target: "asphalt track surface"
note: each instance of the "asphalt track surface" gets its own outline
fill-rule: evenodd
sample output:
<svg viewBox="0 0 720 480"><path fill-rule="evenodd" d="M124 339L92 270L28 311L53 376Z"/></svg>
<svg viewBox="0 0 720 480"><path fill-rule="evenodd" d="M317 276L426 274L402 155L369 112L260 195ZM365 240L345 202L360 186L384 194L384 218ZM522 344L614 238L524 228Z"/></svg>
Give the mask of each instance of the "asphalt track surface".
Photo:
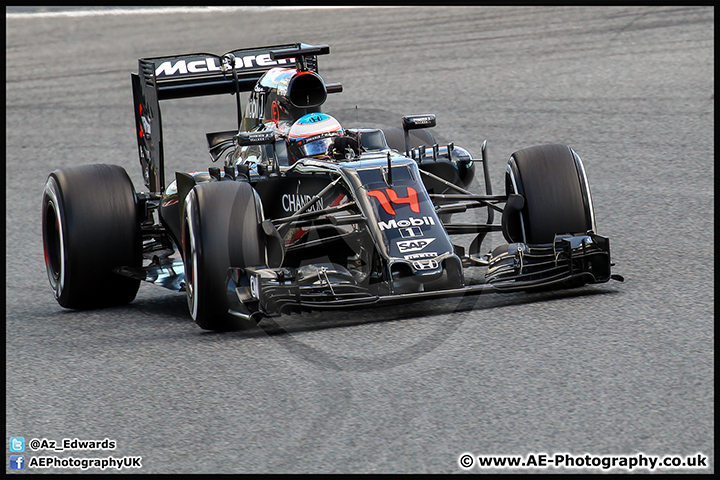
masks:
<svg viewBox="0 0 720 480"><path fill-rule="evenodd" d="M25 452L27 458L43 455L75 458L142 456L142 473L458 473L461 453L517 455L566 452L576 455L708 455L708 468L679 471L714 472L714 12L713 7L503 7L286 10L257 10L81 16L7 17L6 22L6 281L6 437L116 440L115 451ZM130 77L140 57L204 51L220 54L235 48L297 41L331 45L331 54L320 59L321 72L328 82L342 82L345 92L330 97L323 109L347 124L398 125L403 113L436 113L436 134L479 155L480 143L488 138L494 186L502 192L504 166L512 151L542 143L568 143L583 158L592 189L599 232L610 237L615 270L627 280L562 292L481 296L351 312L286 316L246 333L208 333L189 320L184 295L144 284L132 305L100 311L65 311L54 301L46 277L41 243L40 202L45 178L55 168L92 163L112 163L126 167L139 191L143 188L136 151ZM235 127L234 98L175 100L162 105L168 162L181 170L208 167L203 133ZM520 468L488 471L547 473L555 470ZM38 472L74 472L54 468Z"/></svg>

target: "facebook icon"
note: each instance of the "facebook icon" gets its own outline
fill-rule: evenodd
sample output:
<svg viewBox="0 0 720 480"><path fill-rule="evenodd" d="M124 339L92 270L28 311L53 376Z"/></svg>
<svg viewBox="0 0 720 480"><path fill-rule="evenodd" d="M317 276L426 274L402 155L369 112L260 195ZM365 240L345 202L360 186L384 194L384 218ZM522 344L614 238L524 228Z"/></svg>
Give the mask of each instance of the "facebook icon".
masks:
<svg viewBox="0 0 720 480"><path fill-rule="evenodd" d="M11 455L10 458L10 469L13 470L23 470L25 465L24 455Z"/></svg>

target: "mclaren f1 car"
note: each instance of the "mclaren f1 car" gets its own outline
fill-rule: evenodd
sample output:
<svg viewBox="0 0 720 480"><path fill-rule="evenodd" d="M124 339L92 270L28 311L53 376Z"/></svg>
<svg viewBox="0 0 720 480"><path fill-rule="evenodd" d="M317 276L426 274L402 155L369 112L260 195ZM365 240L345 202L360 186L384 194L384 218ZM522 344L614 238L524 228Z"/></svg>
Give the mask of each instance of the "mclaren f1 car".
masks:
<svg viewBox="0 0 720 480"><path fill-rule="evenodd" d="M138 72L131 75L139 158L146 191L137 191L124 168L102 164L62 168L49 174L43 195L42 222L44 254L49 281L58 304L69 309L98 308L132 302L142 281L185 293L191 318L204 330L231 330L252 327L262 318L312 310L361 307L483 293L578 287L623 278L613 273L608 238L597 234L592 197L582 160L572 148L559 144L539 145L514 152L506 164L504 194L493 194L485 142L478 158L453 143L438 144L432 130L437 121L434 114L405 115L394 128L346 128L321 109L328 96L343 91L340 83L326 83L318 72L318 57L329 53L329 47L296 43L234 50L221 56L203 53L140 59ZM172 99L223 94L236 96L238 128L206 134L212 165L204 170L166 174L160 102ZM454 222L454 213L483 212L482 221ZM487 246L489 232L501 232L505 243ZM468 269L482 269L478 281L468 282ZM482 194L471 191L474 180L482 185ZM460 238L472 238L468 245L460 245Z"/></svg>

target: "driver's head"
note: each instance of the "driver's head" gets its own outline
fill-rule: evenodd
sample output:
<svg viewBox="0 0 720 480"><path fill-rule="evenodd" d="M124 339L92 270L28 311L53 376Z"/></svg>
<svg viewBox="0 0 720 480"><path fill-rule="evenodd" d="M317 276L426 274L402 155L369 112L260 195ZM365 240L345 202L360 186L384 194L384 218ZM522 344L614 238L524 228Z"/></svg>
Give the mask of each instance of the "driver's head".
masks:
<svg viewBox="0 0 720 480"><path fill-rule="evenodd" d="M311 113L303 116L294 123L290 129L288 135L288 148L289 152L293 158L292 161L307 157L318 158L326 158L331 156L334 142L336 138L344 134L343 129L339 122L332 116L322 113Z"/></svg>

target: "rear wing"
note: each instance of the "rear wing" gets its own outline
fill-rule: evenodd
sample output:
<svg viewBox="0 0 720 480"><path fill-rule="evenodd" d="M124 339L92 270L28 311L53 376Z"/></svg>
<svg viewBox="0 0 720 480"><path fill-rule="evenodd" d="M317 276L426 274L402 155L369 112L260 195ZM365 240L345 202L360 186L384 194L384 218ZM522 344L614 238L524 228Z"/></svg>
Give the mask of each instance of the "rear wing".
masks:
<svg viewBox="0 0 720 480"><path fill-rule="evenodd" d="M163 143L160 100L223 94L235 94L238 110L238 118L241 118L240 92L252 91L263 74L271 68L284 65L295 66L296 59L290 55L296 52L304 67L317 72L317 54L329 53L328 46L317 47L296 43L234 50L222 55L199 53L139 59L138 73L131 73L139 157L145 183L152 192L161 193L165 186Z"/></svg>

